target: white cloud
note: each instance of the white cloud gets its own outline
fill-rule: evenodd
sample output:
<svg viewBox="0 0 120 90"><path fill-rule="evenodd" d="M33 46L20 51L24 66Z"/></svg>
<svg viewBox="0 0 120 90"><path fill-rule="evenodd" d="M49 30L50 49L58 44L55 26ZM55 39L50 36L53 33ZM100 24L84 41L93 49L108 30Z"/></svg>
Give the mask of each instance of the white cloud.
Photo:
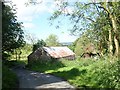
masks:
<svg viewBox="0 0 120 90"><path fill-rule="evenodd" d="M52 13L54 8L56 7L53 5L47 5L48 2L47 2L43 0L43 2L39 4L33 5L29 5L27 6L24 4L28 2L28 0L19 0L21 1L17 0L12 0L13 4L16 4L17 12L18 20L23 21L28 21L26 20L31 21L33 20L31 19L35 19L33 18L39 14L44 13L42 12L47 12ZM38 0L38 2L41 2L41 0ZM51 1L50 4L53 4Z"/></svg>
<svg viewBox="0 0 120 90"><path fill-rule="evenodd" d="M68 42L69 41L74 42L75 41L77 37L76 36L72 36L68 33L63 32L65 33L61 32L61 36L59 37L59 41L62 42Z"/></svg>
<svg viewBox="0 0 120 90"><path fill-rule="evenodd" d="M17 16L19 21L24 23L23 24L23 25L25 29L29 29L37 27L36 26L33 21L34 20L37 18L39 18L37 17L43 13L48 12L49 13L53 13L55 6L53 2L46 2L46 0L42 0L44 1L40 0L37 1L40 2L42 1L42 3L34 5L31 5L31 4L27 6L26 6L25 2L26 3L30 0L19 0L21 1L17 0L10 0L13 2L13 6L15 3L17 10L16 8L17 14L16 13Z"/></svg>
<svg viewBox="0 0 120 90"><path fill-rule="evenodd" d="M19 0L21 1L17 0L12 0L13 4L16 4L17 12L17 16L19 21L26 22L32 22L32 20L36 18L36 17L42 13L48 12L49 13L53 13L55 9L60 8L57 6L59 6L62 0L60 1L56 1L56 2L52 0L51 1L49 0L37 0L38 2L42 2L40 4L32 5L31 4L27 6L24 4L26 3L30 0ZM73 7L67 7L63 10L62 11L63 13L68 14L69 13L70 15L73 11L74 10Z"/></svg>
<svg viewBox="0 0 120 90"><path fill-rule="evenodd" d="M32 16L26 16L28 17L24 16L20 15L19 17L18 15L18 20L26 22L32 22L33 18Z"/></svg>
<svg viewBox="0 0 120 90"><path fill-rule="evenodd" d="M23 23L23 25L24 27L29 29L34 28L35 28L35 25L32 23Z"/></svg>

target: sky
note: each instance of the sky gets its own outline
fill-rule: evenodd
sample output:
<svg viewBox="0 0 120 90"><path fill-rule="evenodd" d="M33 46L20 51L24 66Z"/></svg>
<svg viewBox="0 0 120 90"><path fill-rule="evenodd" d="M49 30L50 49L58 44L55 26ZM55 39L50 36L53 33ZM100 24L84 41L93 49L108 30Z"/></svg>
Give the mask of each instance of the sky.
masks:
<svg viewBox="0 0 120 90"><path fill-rule="evenodd" d="M60 4L59 1L55 2L53 1L55 0L35 0L41 3L40 4L32 5L28 5L27 7L25 3L29 3L27 2L31 0L11 0L16 6L15 5L17 13L18 14L16 14L18 18L17 17L18 21L23 22L24 29L23 27L23 29L25 33L25 36L28 35L35 39L36 42L38 38L40 40L41 39L45 40L50 34L54 34L58 36L59 42L74 42L78 37L79 36L74 36L72 35L71 37L69 29L72 28L72 24L68 23L69 21L69 20L62 17L58 19L58 20L62 20L63 23L59 25L62 26L58 29L56 29L56 27L57 23L56 25L57 19L53 24L51 27L50 23L50 19L49 21L50 15L51 17L53 13L56 9L56 4ZM73 9L72 7L68 7L67 9L69 13L72 13ZM86 2L91 1L89 0L76 0L82 2ZM69 0L69 1L70 3L75 2L75 0ZM100 1L98 0L91 0L93 1ZM27 41L29 41L28 39L30 38L26 38ZM8 1L10 0L6 0ZM68 1L68 0L65 0L67 1Z"/></svg>
<svg viewBox="0 0 120 90"><path fill-rule="evenodd" d="M39 0L37 1L42 3L35 5L30 5L26 6L25 2L26 3L29 1L27 0L12 0L13 4L17 5L15 6L16 8L17 14L16 14L18 18L17 17L18 21L23 22L24 29L23 27L23 29L25 33L25 35L29 35L35 39L35 40L40 39L38 40L42 39L45 40L50 34L54 34L58 36L59 42L74 42L77 38L76 36L70 35L70 31L68 30L71 26L66 22L70 22L66 19L62 18L59 19L65 23L62 23L60 28L58 29L56 29L56 27L57 23L56 25L57 20L52 24L54 25L50 25L50 21L49 19L50 17L53 13L56 8L56 3L60 3L58 2L54 2L51 0L52 1L43 0ZM72 12L72 8L68 8L69 12ZM29 40L27 39L26 39L27 41Z"/></svg>

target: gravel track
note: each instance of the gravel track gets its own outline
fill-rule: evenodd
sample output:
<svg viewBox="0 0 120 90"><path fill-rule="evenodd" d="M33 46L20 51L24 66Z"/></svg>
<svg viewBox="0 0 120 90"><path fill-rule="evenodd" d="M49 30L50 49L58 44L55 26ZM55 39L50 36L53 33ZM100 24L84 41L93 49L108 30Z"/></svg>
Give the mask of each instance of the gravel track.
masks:
<svg viewBox="0 0 120 90"><path fill-rule="evenodd" d="M26 88L27 89L34 90L39 89L39 90L43 89L47 89L49 90L53 89L62 90L60 89L67 90L75 90L75 88L66 81L65 81L62 79L58 77L56 77L52 75L41 73L33 71L25 70L27 69L22 68L18 67L20 68L14 68L13 71L17 74L19 81L19 90L22 90Z"/></svg>

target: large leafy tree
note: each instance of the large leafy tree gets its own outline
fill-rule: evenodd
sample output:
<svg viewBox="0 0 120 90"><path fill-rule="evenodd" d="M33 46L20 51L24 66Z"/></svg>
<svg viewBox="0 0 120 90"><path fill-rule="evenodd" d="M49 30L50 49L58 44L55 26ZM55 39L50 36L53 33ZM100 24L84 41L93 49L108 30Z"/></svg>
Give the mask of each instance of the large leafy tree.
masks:
<svg viewBox="0 0 120 90"><path fill-rule="evenodd" d="M45 41L41 39L42 40L38 40L37 43L33 44L33 51L34 51L41 47L46 46L46 45Z"/></svg>
<svg viewBox="0 0 120 90"><path fill-rule="evenodd" d="M16 11L13 5L11 6L10 6L6 4L5 5L3 1L2 3L2 21L3 19L2 24L2 49L3 57L4 59L4 55L7 51L8 54L8 52L12 52L16 49L20 47L24 46L25 43L24 38L24 33L22 29L22 23L17 21Z"/></svg>
<svg viewBox="0 0 120 90"><path fill-rule="evenodd" d="M120 9L120 2L103 2L105 3L100 3L99 9L100 8L102 8L107 15L108 15L108 19L110 20L110 24L108 24L112 27L108 29L109 31L109 48L111 53L113 49L113 46L114 45L116 46L114 47L115 49L115 54L118 58L119 54L119 46L120 40L119 39L120 35L118 34L120 34L119 30L120 28L119 27L120 23L119 20L120 22L119 18L120 12L117 11ZM112 42L113 44L112 46ZM113 39L113 42L112 41ZM111 54L112 56L112 53Z"/></svg>
<svg viewBox="0 0 120 90"><path fill-rule="evenodd" d="M57 35L52 34L50 35L49 35L47 39L45 41L48 47L49 46L58 46L59 44L59 43Z"/></svg>
<svg viewBox="0 0 120 90"><path fill-rule="evenodd" d="M93 33L94 34L90 34L89 37L93 37L95 42L98 44L101 54L105 48L107 52L108 52L110 57L114 55L117 57L119 57L120 55L120 29L120 11L119 13L120 7L120 1L116 2L106 0L103 2L95 2L92 0L91 1L90 3L78 2L72 2L72 3L68 1L64 0L55 0L56 4L56 11L54 13L50 18L50 20L55 20L55 19L60 17L61 16L68 17L72 24L71 24L73 28L71 28L72 35L73 34L81 34L81 32L83 32L87 30L91 30ZM30 4L31 3L35 4L36 1L34 0L30 0ZM71 7L75 9L72 12L69 10Z"/></svg>
<svg viewBox="0 0 120 90"><path fill-rule="evenodd" d="M120 13L119 12L120 2L106 2L108 1L95 3L94 2L88 3L83 3L79 2L71 3L59 0L56 1L61 1L57 4L58 8L51 17L50 20L54 20L60 16L63 15L69 18L69 19L72 23L73 27L71 30L72 33L74 33L76 32L81 34L81 32L85 32L86 30L90 30L94 33L90 33L88 36L95 39L92 40L99 44L99 48L101 51L102 53L102 50L107 48L107 51L109 51L109 55L112 56L113 56L113 54L118 57L119 55L119 49L120 39L119 41L120 33L119 35L120 15L119 17ZM73 13L69 12L68 8L71 8L69 7L74 7Z"/></svg>
<svg viewBox="0 0 120 90"><path fill-rule="evenodd" d="M77 56L81 56L85 51L85 49L87 46L87 45L91 43L90 39L86 36L88 34L85 34L81 35L80 39L79 37L76 43L75 49L75 53Z"/></svg>
<svg viewBox="0 0 120 90"><path fill-rule="evenodd" d="M108 53L109 51L109 56L112 57L113 55L113 54L118 57L119 55L119 47L120 43L119 36L120 38L119 32L120 34L119 29L119 23L120 25L119 18L120 12L118 12L120 6L120 2L104 2L100 3L95 3L95 4L97 8L98 10L99 8L98 16L95 21L93 25L94 25L94 35L98 38L99 42L99 47L100 51L105 50L103 49L107 49Z"/></svg>

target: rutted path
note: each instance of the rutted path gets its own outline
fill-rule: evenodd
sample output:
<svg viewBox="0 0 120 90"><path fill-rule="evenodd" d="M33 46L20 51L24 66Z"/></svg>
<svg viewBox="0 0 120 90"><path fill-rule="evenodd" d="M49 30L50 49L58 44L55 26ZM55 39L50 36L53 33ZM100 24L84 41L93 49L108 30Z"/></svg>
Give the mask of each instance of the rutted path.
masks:
<svg viewBox="0 0 120 90"><path fill-rule="evenodd" d="M20 90L24 88L28 88L31 89L29 88L34 89L42 89L47 88L47 89L51 88L56 89L54 88L58 89L62 89L63 88L64 90L68 89L66 90L74 90L75 88L68 83L69 82L63 80L60 78L56 77L52 75L41 73L36 72L27 70L23 68L19 68L21 67L14 69L13 69L14 71L17 75L19 79L19 86Z"/></svg>

